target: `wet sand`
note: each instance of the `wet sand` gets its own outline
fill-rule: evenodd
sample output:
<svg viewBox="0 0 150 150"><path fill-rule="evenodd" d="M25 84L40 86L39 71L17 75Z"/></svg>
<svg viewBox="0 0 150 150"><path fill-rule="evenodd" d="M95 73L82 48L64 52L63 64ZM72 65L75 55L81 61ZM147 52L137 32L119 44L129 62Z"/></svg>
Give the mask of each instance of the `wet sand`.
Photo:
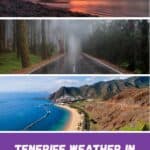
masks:
<svg viewBox="0 0 150 150"><path fill-rule="evenodd" d="M82 126L83 120L84 119L82 114L79 113L77 109L72 108L65 104L66 105L57 104L57 106L65 109L69 111L71 115L70 114L70 118L65 128L64 127L64 131L81 131L82 130Z"/></svg>

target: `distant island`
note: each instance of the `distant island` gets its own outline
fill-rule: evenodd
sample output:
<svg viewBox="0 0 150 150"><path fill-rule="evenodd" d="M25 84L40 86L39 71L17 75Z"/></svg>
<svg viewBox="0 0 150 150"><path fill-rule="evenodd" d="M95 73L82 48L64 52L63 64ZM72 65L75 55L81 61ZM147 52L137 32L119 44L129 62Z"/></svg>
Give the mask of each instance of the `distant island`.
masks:
<svg viewBox="0 0 150 150"><path fill-rule="evenodd" d="M149 99L150 95L149 82L149 77L132 77L122 80L118 80L104 81L96 83L92 85L87 85L79 87L62 87L57 91L53 93L49 96L49 99L56 103L61 107L69 109L76 109L80 115L80 120L77 121L78 127L75 129L84 130L141 130L149 130L150 125L149 118L150 104Z"/></svg>

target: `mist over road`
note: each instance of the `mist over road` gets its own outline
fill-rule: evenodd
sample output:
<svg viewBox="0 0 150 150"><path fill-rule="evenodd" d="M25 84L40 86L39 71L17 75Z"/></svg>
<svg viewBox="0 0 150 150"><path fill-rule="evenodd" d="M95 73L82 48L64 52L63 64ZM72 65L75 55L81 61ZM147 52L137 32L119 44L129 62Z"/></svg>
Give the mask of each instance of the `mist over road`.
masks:
<svg viewBox="0 0 150 150"><path fill-rule="evenodd" d="M115 70L117 69L111 67L97 59L93 57L83 53L81 53L76 61L76 62L73 63L71 60L69 60L67 55L65 55L52 63L49 64L37 70L35 70L32 72L30 73L35 74L114 74L123 73L118 70Z"/></svg>

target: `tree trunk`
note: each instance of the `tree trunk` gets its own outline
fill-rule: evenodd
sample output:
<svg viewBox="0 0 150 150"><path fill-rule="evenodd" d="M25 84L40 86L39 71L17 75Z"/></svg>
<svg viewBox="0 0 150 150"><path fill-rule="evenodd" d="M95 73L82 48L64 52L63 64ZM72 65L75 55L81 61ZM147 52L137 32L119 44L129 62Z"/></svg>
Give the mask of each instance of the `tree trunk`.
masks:
<svg viewBox="0 0 150 150"><path fill-rule="evenodd" d="M47 55L46 41L46 33L45 28L46 24L45 20L42 20L42 28L41 33L42 31L41 35L42 33L42 43L41 56L43 60L47 58L48 56L47 57L48 53Z"/></svg>
<svg viewBox="0 0 150 150"><path fill-rule="evenodd" d="M13 24L13 51L17 52L17 43L16 30L16 21L14 19ZM19 54L16 56L19 57Z"/></svg>
<svg viewBox="0 0 150 150"><path fill-rule="evenodd" d="M22 67L24 68L30 66L30 59L29 54L30 56L29 52L27 34L27 26L26 21L22 20L18 20L16 26L17 24L17 49L19 50L21 58Z"/></svg>
<svg viewBox="0 0 150 150"><path fill-rule="evenodd" d="M34 55L37 55L37 49L36 36L37 36L36 33L37 32L36 29L37 31L36 22L35 20L31 23L33 23L33 28L34 26L33 31L33 36L32 34L33 42L33 47L32 51Z"/></svg>
<svg viewBox="0 0 150 150"><path fill-rule="evenodd" d="M4 51L5 49L5 28L6 30L5 25L5 20L1 20L0 23L0 52Z"/></svg>

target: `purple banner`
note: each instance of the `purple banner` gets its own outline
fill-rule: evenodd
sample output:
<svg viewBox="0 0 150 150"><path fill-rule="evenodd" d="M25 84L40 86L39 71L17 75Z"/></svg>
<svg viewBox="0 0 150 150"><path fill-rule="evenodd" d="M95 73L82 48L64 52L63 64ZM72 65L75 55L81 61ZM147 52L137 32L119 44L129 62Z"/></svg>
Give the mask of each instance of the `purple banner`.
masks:
<svg viewBox="0 0 150 150"><path fill-rule="evenodd" d="M0 136L0 150L149 150L150 148L150 134L148 133L1 133Z"/></svg>

